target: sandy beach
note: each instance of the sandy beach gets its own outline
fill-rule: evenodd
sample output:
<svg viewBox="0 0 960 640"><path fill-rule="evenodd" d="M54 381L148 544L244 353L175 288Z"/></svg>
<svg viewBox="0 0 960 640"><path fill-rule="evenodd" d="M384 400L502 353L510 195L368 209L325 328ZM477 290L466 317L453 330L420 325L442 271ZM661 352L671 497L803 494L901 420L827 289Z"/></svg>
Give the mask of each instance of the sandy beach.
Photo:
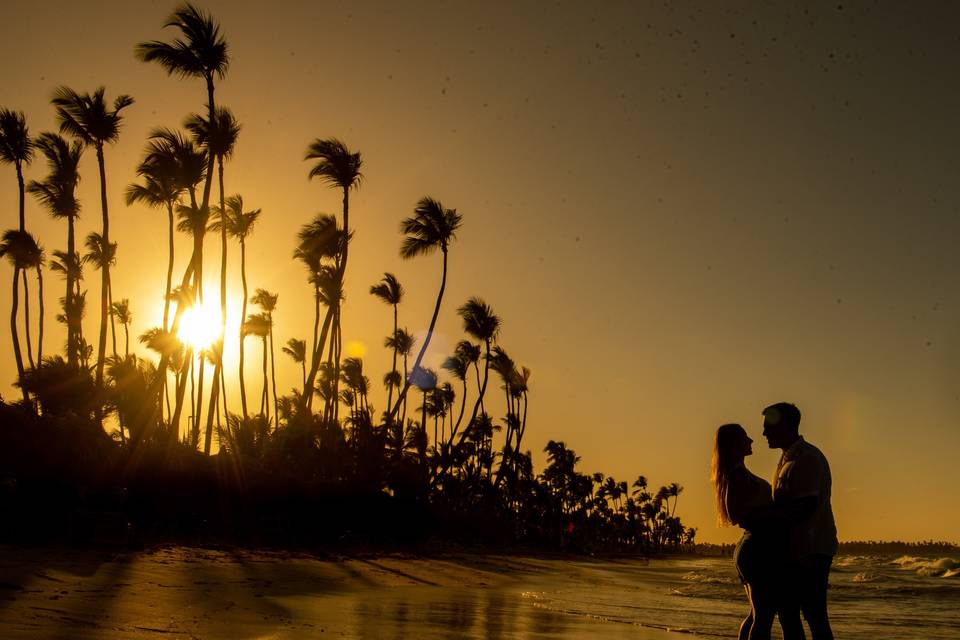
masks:
<svg viewBox="0 0 960 640"><path fill-rule="evenodd" d="M653 640L678 637L665 631L546 610L524 594L545 587L564 565L555 560L467 553L446 553L428 557L393 553L319 557L283 552L228 551L175 547L119 552L2 546L0 550L0 638L67 639L194 638L200 639L375 638L457 638L618 639Z"/></svg>

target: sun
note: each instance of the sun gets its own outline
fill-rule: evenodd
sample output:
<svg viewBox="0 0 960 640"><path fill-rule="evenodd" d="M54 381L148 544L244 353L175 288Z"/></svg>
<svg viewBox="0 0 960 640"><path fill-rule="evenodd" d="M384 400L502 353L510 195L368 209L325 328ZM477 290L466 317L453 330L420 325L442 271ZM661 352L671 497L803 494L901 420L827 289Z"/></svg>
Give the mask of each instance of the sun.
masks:
<svg viewBox="0 0 960 640"><path fill-rule="evenodd" d="M195 351L207 350L221 338L221 327L219 310L202 304L185 310L181 317L177 336L180 341Z"/></svg>

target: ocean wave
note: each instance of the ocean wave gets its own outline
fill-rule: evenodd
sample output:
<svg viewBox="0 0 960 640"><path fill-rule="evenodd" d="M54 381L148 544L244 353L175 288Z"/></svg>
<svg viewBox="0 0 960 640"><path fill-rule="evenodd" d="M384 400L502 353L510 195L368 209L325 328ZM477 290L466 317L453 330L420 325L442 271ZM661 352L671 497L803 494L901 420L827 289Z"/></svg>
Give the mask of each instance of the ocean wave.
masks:
<svg viewBox="0 0 960 640"><path fill-rule="evenodd" d="M892 561L891 564L899 566L901 569L913 571L918 575L922 577L935 577L939 576L950 577L957 575L956 571L960 568L960 561L953 558L945 557L937 559L925 558L914 556L903 556ZM949 572L952 576L946 576Z"/></svg>
<svg viewBox="0 0 960 640"><path fill-rule="evenodd" d="M691 571L681 576L684 581L706 584L740 585L740 581L736 576L712 574L694 571Z"/></svg>
<svg viewBox="0 0 960 640"><path fill-rule="evenodd" d="M857 583L872 583L881 582L886 579L884 575L868 571L858 572L852 579L852 582Z"/></svg>

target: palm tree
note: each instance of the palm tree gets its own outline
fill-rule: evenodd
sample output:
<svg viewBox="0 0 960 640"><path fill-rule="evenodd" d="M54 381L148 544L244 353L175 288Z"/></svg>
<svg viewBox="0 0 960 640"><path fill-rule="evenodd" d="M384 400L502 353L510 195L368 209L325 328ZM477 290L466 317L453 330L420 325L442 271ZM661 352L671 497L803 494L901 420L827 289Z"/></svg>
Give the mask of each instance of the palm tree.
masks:
<svg viewBox="0 0 960 640"><path fill-rule="evenodd" d="M18 383L24 380L25 368L21 351L17 325L18 309L18 298L20 274L21 270L28 268L29 254L27 244L27 233L12 229L4 232L0 246L0 257L7 257L14 269L13 276L11 304L10 327L18 375ZM29 397L25 386L21 385L21 391L25 402L29 402Z"/></svg>
<svg viewBox="0 0 960 640"><path fill-rule="evenodd" d="M425 438L426 428L427 405L428 397L436 389L437 383L437 373L430 368L414 366L408 385L412 383L415 386L422 392L423 396L421 412L422 417L421 419L420 428L423 432L423 446L419 453L421 464L425 463L426 437Z"/></svg>
<svg viewBox="0 0 960 640"><path fill-rule="evenodd" d="M118 96L114 101L112 110L107 107L104 87L100 87L92 94L80 94L64 85L55 90L52 102L56 109L60 132L65 133L95 148L99 169L102 219L102 242L104 247L111 247L104 154L104 145L118 141L122 118L119 112L134 103L133 98L127 95ZM109 307L110 261L105 261L101 266L101 312L95 380L98 389L102 391Z"/></svg>
<svg viewBox="0 0 960 640"><path fill-rule="evenodd" d="M103 238L99 233L93 232L87 235L85 242L88 251L82 258L82 264L90 263L94 265L95 269L106 270L111 266L116 264L116 259L117 243L113 242L108 245L104 242ZM108 278L107 285L107 295L109 304L112 305L112 284ZM116 344L115 327L113 327L113 355L116 356ZM113 324L113 318L112 314L109 310L111 324Z"/></svg>
<svg viewBox="0 0 960 640"><path fill-rule="evenodd" d="M67 252L69 258L68 262L75 261L79 264L75 244L75 219L79 216L80 204L75 193L76 186L79 180L78 165L84 148L82 141L76 140L70 143L59 135L43 132L34 143L46 157L50 174L44 181L31 181L27 188L55 218L66 218L68 223ZM76 365L80 354L80 343L81 327L75 318L68 317L68 330L67 349L68 363L71 367ZM67 269L66 274L66 285L65 308L73 308L72 299L75 294L75 269Z"/></svg>
<svg viewBox="0 0 960 640"><path fill-rule="evenodd" d="M15 112L4 108L0 110L0 162L14 165L17 175L19 194L19 231L25 231L25 191L23 173L23 166L30 163L33 157L34 143L30 137L23 112Z"/></svg>
<svg viewBox="0 0 960 640"><path fill-rule="evenodd" d="M418 203L415 209L415 215L401 222L401 231L407 235L401 246L401 257L407 259L431 253L439 248L443 257L441 282L433 315L423 344L412 368L416 371L420 366L430 342L439 313L446 282L449 244L456 238L456 232L462 220L462 216L453 209L444 209L440 202L430 197L424 197ZM388 415L388 421L395 416L401 402L410 386L411 381L407 380L396 404Z"/></svg>
<svg viewBox="0 0 960 640"><path fill-rule="evenodd" d="M456 424L451 427L450 438L451 442L458 432L465 410L467 387L467 378L469 370L471 364L475 364L479 356L479 347L467 341L460 341L455 348L454 354L445 360L441 367L449 372L462 383L461 404Z"/></svg>
<svg viewBox="0 0 960 640"><path fill-rule="evenodd" d="M312 221L302 226L298 234L298 245L293 255L304 264L308 272L308 279L314 289L315 312L310 370L301 400L301 408L309 409L312 402L313 389L331 324L338 311L342 293L342 281L336 263L348 241L348 236L337 225L335 216L319 213ZM322 329L319 322L321 302L327 307ZM332 259L333 265L328 264Z"/></svg>
<svg viewBox="0 0 960 640"><path fill-rule="evenodd" d="M318 178L332 187L342 189L342 214L343 218L342 231L346 237L337 256L336 271L339 286L342 290L347 263L349 240L351 235L349 223L349 193L351 189L359 188L364 177L361 172L362 162L361 154L349 151L345 144L336 138L324 139L317 138L308 147L304 160L317 160L308 173L308 179ZM338 303L333 319L333 343L338 347L332 350L335 373L335 391L339 382L340 354L339 344L342 336L341 324L342 320L340 307Z"/></svg>
<svg viewBox="0 0 960 640"><path fill-rule="evenodd" d="M202 78L206 83L207 97L208 121L213 122L217 113L214 92L214 77L223 78L229 65L228 47L211 15L186 2L177 7L163 26L178 29L182 36L171 43L152 41L139 43L135 50L136 56L144 62L156 61L171 75ZM197 216L208 216L213 171L214 155L207 153L203 195L200 203L196 203L191 191L191 206L197 210ZM195 236L194 255L182 278L181 289L189 284L191 275L194 279L194 291L200 291L201 273L198 258L202 256L202 241L199 252ZM177 400L172 420L174 433L182 408L184 382L178 385ZM172 331L176 333L180 316L186 308L182 305L178 305L173 322ZM153 390L160 399L164 380L160 379L154 386ZM159 369L164 372L170 357L162 357Z"/></svg>
<svg viewBox="0 0 960 640"><path fill-rule="evenodd" d="M194 147L193 142L186 139L180 133L167 129L158 129L151 132L144 159L138 166L137 173L143 180L143 184L130 184L125 191L125 201L128 206L138 202L154 208L165 207L168 215L168 262L164 300L163 327L166 331L169 327L169 308L174 260L174 210L185 190L194 190L196 185L203 179L205 168L205 155Z"/></svg>
<svg viewBox="0 0 960 640"><path fill-rule="evenodd" d="M274 398L274 415L278 416L275 369L274 346L273 325L273 312L275 311L279 296L264 289L258 288L251 299L251 303L258 305L263 311L267 323L269 343L272 390Z"/></svg>
<svg viewBox="0 0 960 640"><path fill-rule="evenodd" d="M211 15L185 1L175 9L163 26L179 29L182 35L171 43L152 41L139 43L135 49L135 55L144 62L157 62L171 75L187 78L193 77L205 80L207 95L208 121L216 120L215 86L214 77L223 79L229 66L229 54L228 45L220 33L220 28ZM202 201L202 208L208 208L213 169L214 156L208 153L206 179Z"/></svg>
<svg viewBox="0 0 960 640"><path fill-rule="evenodd" d="M670 512L670 517L674 516L680 493L682 493L684 489L680 484L674 482L666 486L666 498L673 497L674 499L673 506Z"/></svg>
<svg viewBox="0 0 960 640"><path fill-rule="evenodd" d="M241 195L233 195L225 200L225 208L214 212L216 217L210 229L218 232L224 227L228 235L239 241L241 254L241 275L243 294L241 305L241 317L246 319L246 310L248 291L246 272L246 239L252 232L254 226L261 214L261 208L250 211L244 211L244 203ZM239 341L239 376L242 410L244 419L248 419L244 373L244 326L241 322Z"/></svg>
<svg viewBox="0 0 960 640"><path fill-rule="evenodd" d="M306 341L301 339L290 338L281 350L290 357L297 363L301 365L302 373L302 384L306 386Z"/></svg>
<svg viewBox="0 0 960 640"><path fill-rule="evenodd" d="M260 415L263 415L269 424L268 388L267 367L268 352L267 339L271 332L270 320L266 313L250 314L244 324L244 335L251 335L262 339L262 348L263 358L262 371L263 378L260 409Z"/></svg>
<svg viewBox="0 0 960 640"><path fill-rule="evenodd" d="M405 329L397 329L392 336L388 337L384 342L384 346L393 350L400 356L402 356L404 368L402 380L405 381L409 379L409 372L408 359L412 351L415 344L415 337ZM391 377L390 383L399 388L401 381L399 371L397 376L387 375ZM405 423L406 417L406 403L404 399L403 405L404 409L401 418L401 425ZM388 414L387 421L391 419Z"/></svg>
<svg viewBox="0 0 960 640"><path fill-rule="evenodd" d="M398 329L398 305L402 300L404 289L394 274L390 273L385 273L381 282L371 286L370 293L393 307L394 319L393 335L395 335ZM395 375L390 378L392 379L396 377L397 369L397 361L398 353L396 349L393 349L393 356L391 372ZM392 396L394 385L388 385L388 398L387 405L389 408L392 404Z"/></svg>
<svg viewBox="0 0 960 640"><path fill-rule="evenodd" d="M483 401L489 376L489 369L491 362L491 345L499 333L501 322L500 318L494 313L491 307L478 297L473 297L457 310L462 319L465 332L482 343L485 349L484 359L485 363L482 384L478 379L479 388L478 397L474 406L469 424L476 420L479 411L483 406Z"/></svg>
<svg viewBox="0 0 960 640"><path fill-rule="evenodd" d="M132 321L132 313L131 313L128 299L124 298L117 302L112 303L112 313L123 325L125 337L125 345L124 358L129 357L129 326Z"/></svg>
<svg viewBox="0 0 960 640"><path fill-rule="evenodd" d="M191 115L184 123L184 127L193 134L197 144L205 147L208 155L216 158L218 169L219 197L219 211L225 210L224 173L224 160L232 156L240 130L240 126L229 109L220 106L216 111L212 119L196 114ZM227 230L226 225L219 225L221 244L220 297L221 323L221 333L225 335L227 312ZM217 406L222 375L222 358L216 360L210 402L211 406ZM212 413L208 413L207 424L207 434L211 429Z"/></svg>

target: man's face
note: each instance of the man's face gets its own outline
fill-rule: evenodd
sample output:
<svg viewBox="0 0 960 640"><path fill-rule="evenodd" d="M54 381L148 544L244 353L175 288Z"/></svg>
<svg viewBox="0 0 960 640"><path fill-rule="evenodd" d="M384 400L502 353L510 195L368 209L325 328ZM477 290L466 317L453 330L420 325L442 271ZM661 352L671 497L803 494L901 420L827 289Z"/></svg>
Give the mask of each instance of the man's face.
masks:
<svg viewBox="0 0 960 640"><path fill-rule="evenodd" d="M782 448L784 437L782 422L780 425L770 423L765 416L763 424L763 429L762 434L768 443L768 447L772 449Z"/></svg>

